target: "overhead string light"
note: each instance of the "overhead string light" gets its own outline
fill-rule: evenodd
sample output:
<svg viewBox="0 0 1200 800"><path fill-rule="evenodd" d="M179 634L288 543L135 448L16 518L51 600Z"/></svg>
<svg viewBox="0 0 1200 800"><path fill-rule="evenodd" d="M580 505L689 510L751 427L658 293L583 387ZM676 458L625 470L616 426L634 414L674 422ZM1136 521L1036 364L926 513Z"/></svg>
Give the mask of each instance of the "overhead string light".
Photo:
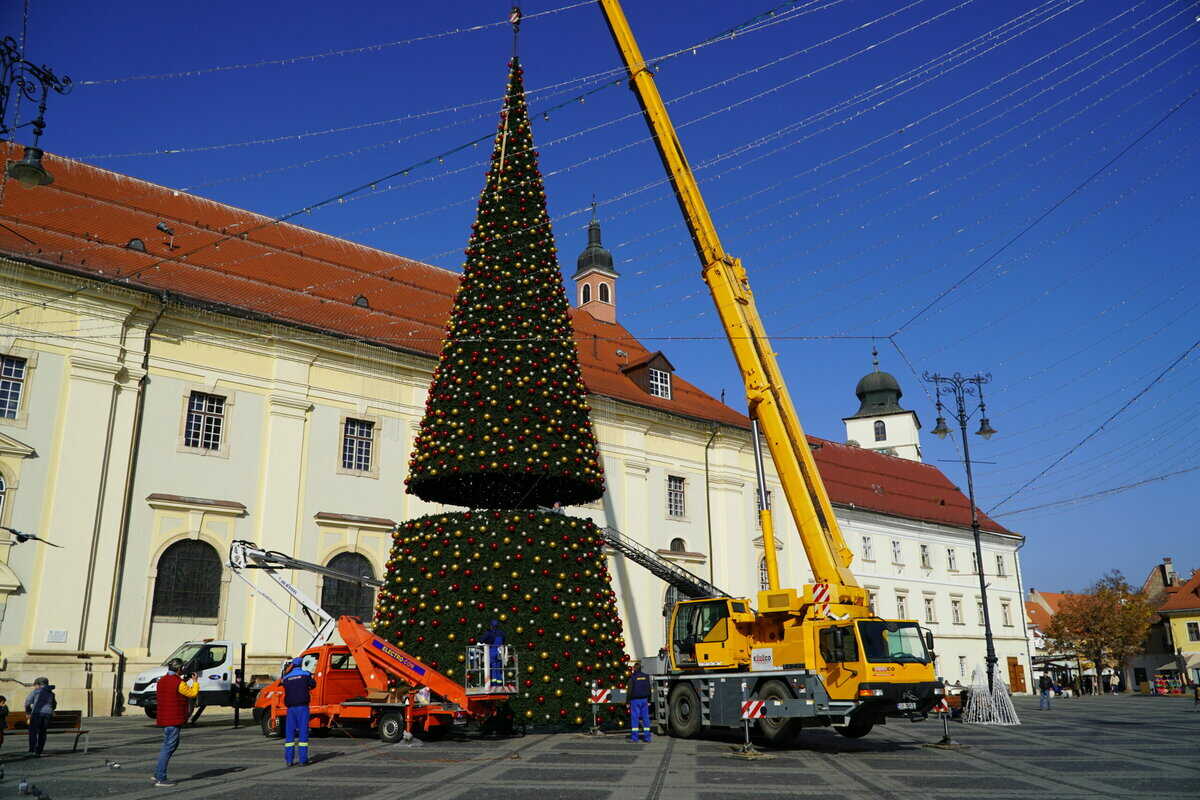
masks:
<svg viewBox="0 0 1200 800"><path fill-rule="evenodd" d="M86 86L112 85L138 81L187 78L225 72L274 66L286 66L316 61L328 58L377 52L422 42L482 31L508 24L510 20L502 20L455 28L440 32L358 47L340 49L305 55L199 68L195 69L161 73L151 73L112 78L79 81L79 85ZM594 6L594 0L582 0L570 4L528 15L527 20L556 14L587 6Z"/></svg>
<svg viewBox="0 0 1200 800"><path fill-rule="evenodd" d="M216 151L235 148L300 141L305 139L390 125L489 105L503 100L503 97L491 97L480 100L460 103L426 111L412 113L392 118L329 128L313 129L295 133L266 137L260 137L211 145L175 146L116 153L94 153L75 156L81 160L104 160L184 154ZM621 67L587 74L528 90L527 99L550 97L573 91L572 87L603 82L606 88L622 84L625 70ZM731 38L725 33L652 58L648 62L657 65L689 52L695 54L699 49L721 43ZM821 44L837 39L866 28L926 0L919 0L909 5L857 26ZM795 17L789 16L776 18L771 21L772 25L790 21ZM744 25L733 29L744 33L758 31L760 27L748 28ZM520 19L532 19L554 11L523 15ZM587 96L571 97L571 103L583 103ZM822 10L847 0L838 0L814 10ZM175 73L146 76L147 78L170 77ZM540 112L547 120L554 108ZM473 121L491 114L487 112L466 121ZM566 10L591 3L579 3L562 9ZM485 27L504 24L498 21ZM813 12L800 10L796 15ZM449 126L444 126L433 130L442 130ZM795 1L783 5L796 5ZM360 151L348 151L347 155ZM94 80L92 84L103 83ZM196 186L212 185L207 183ZM228 67L235 69L244 67Z"/></svg>
<svg viewBox="0 0 1200 800"><path fill-rule="evenodd" d="M1102 58L1075 72L1034 95L1014 105L1005 106L1003 111L951 138L938 140L938 145L917 156L910 156L913 144L932 138L965 120L977 115L987 108L999 104L1017 92L1026 89L1066 65L1065 64L975 110L961 116L951 122L916 139L911 140L895 149L802 191L779 199L766 206L732 221L732 225L771 212L779 206L794 207L794 200L859 172L875 164L902 153L906 156L904 162L871 177L839 193L824 196L813 203L811 207L820 206L848 191L855 190L908 165L913 161L938 150L967 134L985 126L1081 74L1090 74L1091 67L1103 60ZM1016 124L958 155L939 164L907 181L906 185L916 182L958 160L974 153L1008 133L1035 120L1097 85L1131 64L1136 62L1182 32L1178 32L1095 79L1072 94L1039 111L1022 122ZM954 180L958 182L993 164L1010 154L1025 148L1033 142L1073 120L1118 92L1143 79L1196 44L1196 42L1189 42L1148 69L1052 127L1043 130L1021 144L1011 148L985 164ZM821 221L799 229L793 229L783 236L768 240L760 240L759 244L743 253L743 258L746 254L757 252L785 240L793 239L825 222ZM749 230L745 233L759 232L785 224L796 217L806 213L806 209L795 209L783 215L773 214L769 222ZM1194 66L1184 73L1177 75L1165 84L1161 84L1152 92L1142 96L1121 114L1144 102L1193 72L1198 67ZM791 181L804 175L813 173L830 164L843 159L847 154L843 154L801 171L785 180ZM626 258L625 262L639 261L647 255L652 255L683 244L691 244L681 239L662 247L651 253L633 254ZM630 274L661 273L662 267L689 257L685 254L670 261L662 262ZM760 194L764 191L759 189L718 206L718 210L730 207ZM906 205L911 205L926 197L934 195L945 190L949 184L943 184L912 200ZM895 191L899 186L891 190L878 194L859 204L858 208L862 208ZM676 229L677 225L668 225L651 232L650 235ZM732 171L727 170L707 177L703 181L717 179ZM773 264L755 264L757 271L769 269ZM937 221L937 217L923 223L921 227L927 227ZM788 265L793 264L794 254L785 261ZM770 188L777 188L786 181L778 181ZM667 284L679 283L686 279L680 278ZM1001 184L1011 182L1012 176L1008 177ZM1107 58L1124 47L1108 53ZM877 143L883 139L877 139L867 145ZM776 267L785 262L774 262ZM1111 120L1098 127L1110 124ZM1011 77L1017 70L1005 77Z"/></svg>

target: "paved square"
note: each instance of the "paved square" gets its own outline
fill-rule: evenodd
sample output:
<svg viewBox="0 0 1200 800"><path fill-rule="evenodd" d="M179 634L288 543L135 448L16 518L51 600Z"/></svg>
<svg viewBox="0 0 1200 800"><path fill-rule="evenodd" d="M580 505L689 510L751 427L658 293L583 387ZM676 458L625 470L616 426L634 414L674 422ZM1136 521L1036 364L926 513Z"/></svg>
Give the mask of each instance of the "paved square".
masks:
<svg viewBox="0 0 1200 800"><path fill-rule="evenodd" d="M171 765L174 789L153 788L150 778L161 737L143 717L88 720L93 735L90 754L70 754L70 737L52 736L47 758L25 759L23 735L10 735L0 753L5 776L0 782L0 798L16 796L16 782L26 776L54 800L113 796L203 798L226 800L329 800L339 798L450 800L756 800L760 798L837 798L841 800L947 800L968 796L975 800L1122 798L1195 799L1200 796L1200 716L1185 699L1129 696L1060 700L1050 712L1038 712L1034 698L1016 698L1023 725L1012 729L951 725L951 733L969 748L951 752L922 746L941 737L941 722L893 723L855 741L824 730L807 732L793 748L770 751L775 759L749 762L725 758L735 737L686 740L659 737L651 744L631 744L614 735L593 740L572 734L540 734L498 741L471 739L409 747L338 735L312 739L313 765L286 769L279 741L263 739L256 725L233 730L227 717L206 718L199 728L185 730L182 744Z"/></svg>

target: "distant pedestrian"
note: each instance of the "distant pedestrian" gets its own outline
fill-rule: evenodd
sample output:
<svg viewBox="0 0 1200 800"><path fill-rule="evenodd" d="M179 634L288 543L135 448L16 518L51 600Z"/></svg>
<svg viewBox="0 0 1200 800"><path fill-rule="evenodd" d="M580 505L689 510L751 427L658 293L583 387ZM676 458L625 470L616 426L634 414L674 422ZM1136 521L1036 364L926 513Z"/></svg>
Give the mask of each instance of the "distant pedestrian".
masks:
<svg viewBox="0 0 1200 800"><path fill-rule="evenodd" d="M636 660L633 665L633 670L629 680L627 696L631 721L630 742L637 742L640 734L640 741L647 743L651 742L651 733L649 715L649 699L651 695L651 682L649 676L642 671L641 662Z"/></svg>
<svg viewBox="0 0 1200 800"><path fill-rule="evenodd" d="M286 708L284 755L287 766L292 766L298 749L298 764L305 767L309 762L308 741L309 736L311 691L316 687L316 682L311 673L304 669L302 657L297 657L291 661L291 670L282 678Z"/></svg>
<svg viewBox="0 0 1200 800"><path fill-rule="evenodd" d="M7 705L7 697L0 695L0 747L2 747L4 742L4 736L7 725L7 719L9 712Z"/></svg>
<svg viewBox="0 0 1200 800"><path fill-rule="evenodd" d="M1054 685L1052 679L1047 675L1043 674L1039 679L1040 698L1039 705L1039 710L1051 710L1051 692Z"/></svg>
<svg viewBox="0 0 1200 800"><path fill-rule="evenodd" d="M479 640L488 647L489 685L493 684L504 685L504 679L503 660L501 654L501 648L506 642L506 636L497 619L492 619L487 630Z"/></svg>
<svg viewBox="0 0 1200 800"><path fill-rule="evenodd" d="M27 697L24 704L27 717L29 736L29 753L38 757L42 755L46 740L47 730L57 704L53 686L46 677L39 677L34 680L34 688Z"/></svg>
<svg viewBox="0 0 1200 800"><path fill-rule="evenodd" d="M1193 686L1194 706L1194 711L1200 712L1200 683L1198 683Z"/></svg>
<svg viewBox="0 0 1200 800"><path fill-rule="evenodd" d="M163 740L155 770L154 783L155 787L174 787L176 783L168 779L167 772L170 759L179 746L182 726L187 722L189 714L189 700L196 697L199 692L199 685L194 674L189 674L186 679L180 674L184 665L181 659L173 658L166 664L168 672L156 682L156 726L163 728Z"/></svg>

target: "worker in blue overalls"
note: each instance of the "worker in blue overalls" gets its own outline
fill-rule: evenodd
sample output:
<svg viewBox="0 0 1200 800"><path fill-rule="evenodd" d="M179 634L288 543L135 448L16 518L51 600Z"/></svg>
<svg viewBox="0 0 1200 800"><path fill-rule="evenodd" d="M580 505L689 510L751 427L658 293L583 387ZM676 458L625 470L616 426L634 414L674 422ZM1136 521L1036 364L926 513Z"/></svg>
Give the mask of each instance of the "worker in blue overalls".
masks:
<svg viewBox="0 0 1200 800"><path fill-rule="evenodd" d="M633 663L633 671L630 677L627 696L629 707L631 724L630 741L636 742L640 740L647 743L651 741L651 734L649 714L649 700L651 693L651 682L649 676L641 670L641 661Z"/></svg>
<svg viewBox="0 0 1200 800"><path fill-rule="evenodd" d="M309 764L308 742L309 734L311 690L316 688L316 682L311 673L304 669L302 658L297 657L292 660L290 669L282 679L284 694L284 701L287 708L285 727L284 755L287 766L293 766L298 749L298 763L303 766Z"/></svg>
<svg viewBox="0 0 1200 800"><path fill-rule="evenodd" d="M497 619L492 619L488 628L479 641L488 646L489 678L489 684L504 685L503 665L501 655L501 648L505 643L505 635Z"/></svg>

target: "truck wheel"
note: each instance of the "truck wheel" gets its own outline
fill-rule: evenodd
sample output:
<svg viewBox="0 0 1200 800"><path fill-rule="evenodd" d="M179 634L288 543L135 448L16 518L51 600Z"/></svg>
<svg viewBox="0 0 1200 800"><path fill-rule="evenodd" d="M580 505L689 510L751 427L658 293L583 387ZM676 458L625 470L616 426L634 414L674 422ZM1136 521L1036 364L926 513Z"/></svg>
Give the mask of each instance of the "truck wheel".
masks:
<svg viewBox="0 0 1200 800"><path fill-rule="evenodd" d="M771 717L763 717L756 721L760 735L770 744L778 746L790 744L800 731L800 720L793 718ZM779 680L766 681L756 695L756 699L767 702L768 708L773 700L786 701L794 698L785 683Z"/></svg>
<svg viewBox="0 0 1200 800"><path fill-rule="evenodd" d="M852 722L852 725L842 726L834 726L834 730L841 735L847 738L855 739L865 737L873 728L873 722Z"/></svg>
<svg viewBox="0 0 1200 800"><path fill-rule="evenodd" d="M694 688L688 683L681 683L672 690L668 702L668 712L670 728L673 735L682 738L690 738L696 736L703 728L701 706L699 698Z"/></svg>
<svg viewBox="0 0 1200 800"><path fill-rule="evenodd" d="M156 719L156 706L144 706L143 709L147 717L151 719Z"/></svg>
<svg viewBox="0 0 1200 800"><path fill-rule="evenodd" d="M264 710L260 718L260 723L263 735L268 738L279 738L282 734L280 719L273 714L270 708Z"/></svg>
<svg viewBox="0 0 1200 800"><path fill-rule="evenodd" d="M379 736L380 740L386 743L395 743L401 741L405 728L403 714L396 712L386 712L380 716L378 727Z"/></svg>

